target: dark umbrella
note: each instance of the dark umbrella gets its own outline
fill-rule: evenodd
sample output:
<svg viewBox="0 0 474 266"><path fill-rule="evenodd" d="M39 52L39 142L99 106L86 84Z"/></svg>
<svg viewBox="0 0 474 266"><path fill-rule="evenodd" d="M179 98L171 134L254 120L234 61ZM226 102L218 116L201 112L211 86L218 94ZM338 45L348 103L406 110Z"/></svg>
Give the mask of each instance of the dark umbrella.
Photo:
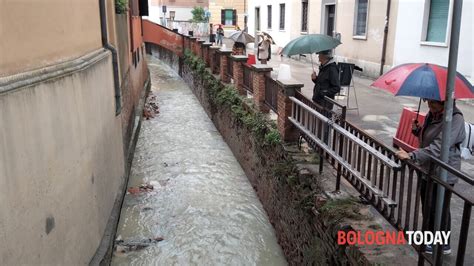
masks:
<svg viewBox="0 0 474 266"><path fill-rule="evenodd" d="M243 31L237 31L229 35L229 38L235 41L235 42L239 42L245 44L250 43L255 41L254 37L247 33Z"/></svg>

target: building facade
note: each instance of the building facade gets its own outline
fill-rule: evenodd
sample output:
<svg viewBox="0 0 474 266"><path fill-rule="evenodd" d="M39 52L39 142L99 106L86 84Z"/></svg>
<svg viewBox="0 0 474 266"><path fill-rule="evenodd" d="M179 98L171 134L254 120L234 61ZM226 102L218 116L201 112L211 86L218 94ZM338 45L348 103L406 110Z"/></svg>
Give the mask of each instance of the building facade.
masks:
<svg viewBox="0 0 474 266"><path fill-rule="evenodd" d="M163 19L164 17L168 23L168 21L176 21L180 22L184 21L189 22L193 17L191 12L194 7L201 7L207 10L209 6L209 0L148 0L150 10L148 18L149 20L160 24L164 24Z"/></svg>
<svg viewBox="0 0 474 266"><path fill-rule="evenodd" d="M398 0L385 1L363 0L301 0L267 1L249 1L249 28L251 33L259 30L268 32L274 37L275 41L280 48L285 46L289 41L302 35L317 33L340 37L342 44L334 50L337 60L356 64L363 68L365 75L375 77L379 75L382 63L386 71L393 63L393 49L398 6ZM389 23L385 34L387 11L389 15ZM390 3L390 11L388 9Z"/></svg>
<svg viewBox="0 0 474 266"><path fill-rule="evenodd" d="M246 25L246 8L248 0L209 0L210 21L213 25L222 24L224 28L233 29L237 26L244 30Z"/></svg>
<svg viewBox="0 0 474 266"><path fill-rule="evenodd" d="M409 63L423 62L437 64L448 67L449 45L452 16L452 9L453 1L423 0L400 0L398 14L394 55L394 65ZM474 22L472 17L474 8L474 0L464 0L461 22L457 71L464 75L473 83L474 81L474 47L473 42L474 26Z"/></svg>
<svg viewBox="0 0 474 266"><path fill-rule="evenodd" d="M0 265L78 265L89 264L103 241L114 207L121 198L120 194L125 184L132 133L136 119L140 117L139 103L148 79L148 74L141 34L140 14L147 8L141 6L137 0L130 1L130 10L116 15L113 0L36 1L32 0L18 1L0 0L0 116L0 225Z"/></svg>

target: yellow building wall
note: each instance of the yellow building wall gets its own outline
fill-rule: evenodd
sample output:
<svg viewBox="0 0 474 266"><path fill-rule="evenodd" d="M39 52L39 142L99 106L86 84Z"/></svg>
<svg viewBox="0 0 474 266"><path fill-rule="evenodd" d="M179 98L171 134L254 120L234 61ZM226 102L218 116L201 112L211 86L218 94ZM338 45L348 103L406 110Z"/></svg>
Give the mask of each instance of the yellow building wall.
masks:
<svg viewBox="0 0 474 266"><path fill-rule="evenodd" d="M245 7L245 1L243 0L224 0L216 1L210 0L209 3L209 10L211 14L210 23L214 24L221 24L221 10L224 9L236 9L237 17L237 24L243 31L244 27Z"/></svg>
<svg viewBox="0 0 474 266"><path fill-rule="evenodd" d="M99 9L99 2L95 0L46 0L24 1L0 0L0 76L5 76L27 70L40 68L67 59L75 58L101 47L101 39ZM111 31L111 40L115 39L113 31Z"/></svg>

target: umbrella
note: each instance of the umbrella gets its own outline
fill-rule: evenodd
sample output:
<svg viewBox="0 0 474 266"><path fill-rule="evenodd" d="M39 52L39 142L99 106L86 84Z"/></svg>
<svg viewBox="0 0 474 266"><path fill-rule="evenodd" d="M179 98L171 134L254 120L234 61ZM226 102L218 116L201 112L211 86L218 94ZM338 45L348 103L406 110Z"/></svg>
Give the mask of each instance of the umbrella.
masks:
<svg viewBox="0 0 474 266"><path fill-rule="evenodd" d="M379 78L370 85L392 93L396 96L409 96L420 97L420 101L418 111L419 112L421 102L421 98L442 101L446 99L445 91L447 80L447 76L448 72L446 67L433 64L423 63L410 63L397 66ZM462 74L458 73L457 74L455 82L454 97L456 99L474 98L474 89L472 85Z"/></svg>
<svg viewBox="0 0 474 266"><path fill-rule="evenodd" d="M262 38L266 38L270 40L271 42L271 44L276 44L272 36L269 34L265 32L259 32L257 35L261 36Z"/></svg>
<svg viewBox="0 0 474 266"><path fill-rule="evenodd" d="M247 33L243 31L237 31L231 34L227 37L235 41L236 42L244 43L245 44L250 43L255 41L254 37Z"/></svg>
<svg viewBox="0 0 474 266"><path fill-rule="evenodd" d="M309 35L304 35L293 40L288 43L282 50L282 54L288 56L302 54L311 54L333 49L334 48L341 44L341 42L334 38L327 35L319 34L307 34ZM314 69L314 65L311 57L312 64Z"/></svg>

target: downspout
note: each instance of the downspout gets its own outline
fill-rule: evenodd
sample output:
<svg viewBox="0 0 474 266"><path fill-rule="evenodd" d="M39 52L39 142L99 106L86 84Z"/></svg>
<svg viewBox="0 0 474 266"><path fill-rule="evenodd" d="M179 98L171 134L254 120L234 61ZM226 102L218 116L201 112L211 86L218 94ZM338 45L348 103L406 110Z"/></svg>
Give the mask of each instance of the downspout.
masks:
<svg viewBox="0 0 474 266"><path fill-rule="evenodd" d="M120 114L121 110L121 103L120 86L119 73L118 60L118 56L116 48L112 46L109 42L108 37L107 27L106 10L106 5L105 0L99 0L100 17L101 31L102 43L103 47L111 52L112 56L113 73L114 83L115 99L116 111L116 115Z"/></svg>
<svg viewBox="0 0 474 266"><path fill-rule="evenodd" d="M382 47L382 53L380 67L379 76L383 75L383 71L386 59L386 54L387 42L389 26L390 16L391 0L388 0L387 4L386 15L384 31L384 37Z"/></svg>

